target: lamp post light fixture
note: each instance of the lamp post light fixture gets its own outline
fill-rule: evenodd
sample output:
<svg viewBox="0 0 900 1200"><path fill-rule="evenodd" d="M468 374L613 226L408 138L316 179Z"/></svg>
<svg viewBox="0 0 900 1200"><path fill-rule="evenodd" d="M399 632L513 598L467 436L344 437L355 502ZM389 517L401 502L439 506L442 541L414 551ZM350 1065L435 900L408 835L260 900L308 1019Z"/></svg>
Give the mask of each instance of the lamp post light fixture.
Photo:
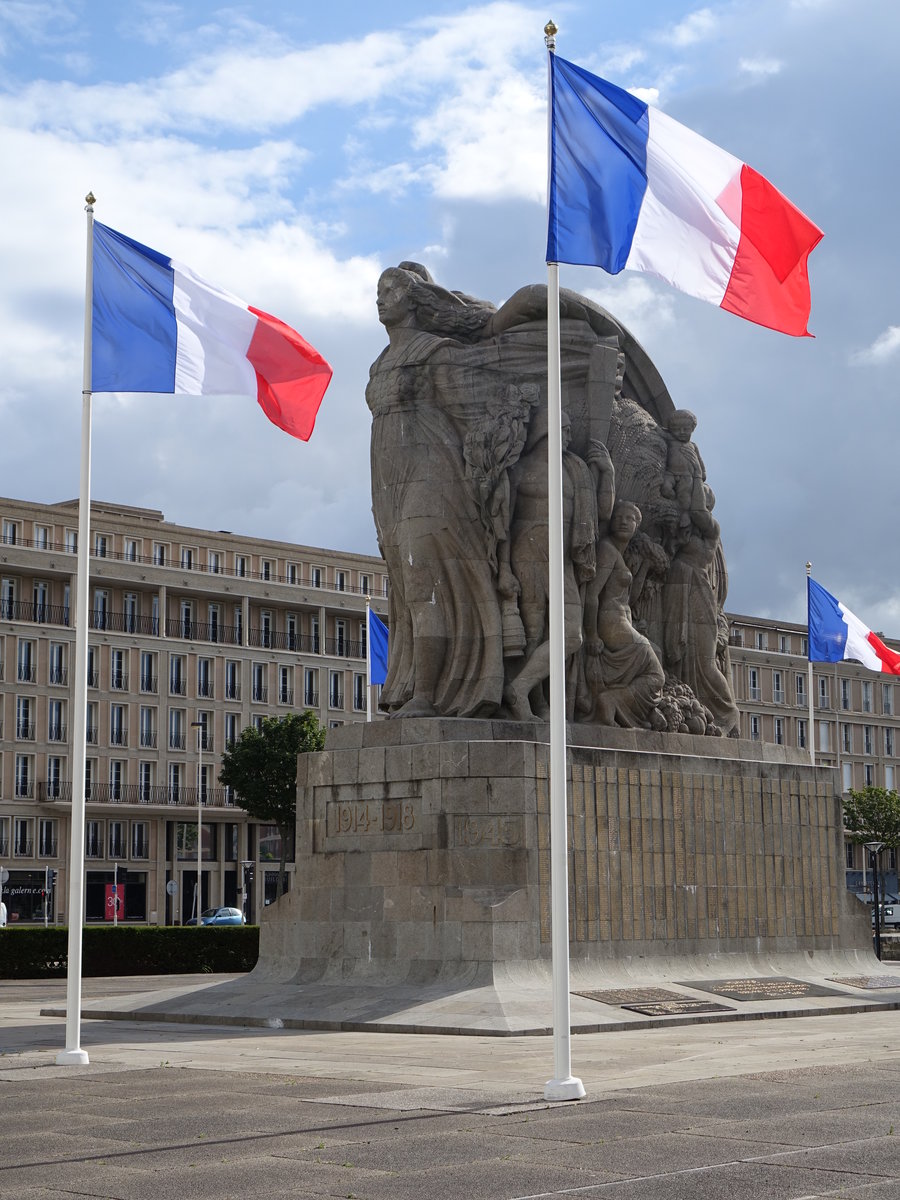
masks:
<svg viewBox="0 0 900 1200"><path fill-rule="evenodd" d="M874 945L876 957L880 961L882 956L881 947L881 921L879 887L878 854L885 844L877 839L864 844L866 849L869 853L873 880L874 914Z"/></svg>
<svg viewBox="0 0 900 1200"><path fill-rule="evenodd" d="M198 720L191 723L191 728L198 729L198 764L197 787L198 808L197 823L197 873L196 896L196 927L201 927L200 917L202 904L202 789L203 771L202 760L204 723Z"/></svg>

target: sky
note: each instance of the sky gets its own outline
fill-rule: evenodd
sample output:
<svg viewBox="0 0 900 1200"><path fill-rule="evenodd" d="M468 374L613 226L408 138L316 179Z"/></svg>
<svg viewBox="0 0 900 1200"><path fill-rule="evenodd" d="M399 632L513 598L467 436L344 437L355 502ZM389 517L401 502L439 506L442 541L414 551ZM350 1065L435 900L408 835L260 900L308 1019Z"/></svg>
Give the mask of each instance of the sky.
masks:
<svg viewBox="0 0 900 1200"><path fill-rule="evenodd" d="M93 402L93 498L156 508L177 523L366 553L376 553L369 476L370 417L363 398L370 365L387 341L374 307L378 275L407 258L425 263L440 284L500 303L522 285L546 281L546 20L556 21L558 53L640 95L763 173L826 234L810 259L813 338L796 339L762 329L640 274L561 266L561 284L596 299L625 323L652 357L676 405L693 409L729 567L731 613L805 621L805 568L872 628L900 637L900 571L890 550L898 541L897 375L900 364L900 296L896 287L900 6L896 0L641 0L569 0L546 8L500 0L469 7L440 0L298 4L294 1L0 0L0 160L5 164L5 219L0 225L0 495L49 502L77 497L84 323L85 193L94 191L96 217L294 326L330 361L335 373L308 444L270 425L252 399L96 395Z"/></svg>

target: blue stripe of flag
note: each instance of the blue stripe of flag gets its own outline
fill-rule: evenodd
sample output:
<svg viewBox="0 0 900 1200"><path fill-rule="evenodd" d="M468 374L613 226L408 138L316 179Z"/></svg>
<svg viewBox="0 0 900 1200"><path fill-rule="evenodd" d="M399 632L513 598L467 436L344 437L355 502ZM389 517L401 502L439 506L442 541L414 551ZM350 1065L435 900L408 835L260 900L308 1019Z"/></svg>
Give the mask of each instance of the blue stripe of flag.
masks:
<svg viewBox="0 0 900 1200"><path fill-rule="evenodd" d="M173 300L174 288L174 271L167 257L95 221L93 227L92 389L97 392L144 392L173 393L175 388L177 329Z"/></svg>
<svg viewBox="0 0 900 1200"><path fill-rule="evenodd" d="M837 600L809 576L808 581L808 657L810 662L838 662L843 660L847 640L848 628Z"/></svg>
<svg viewBox="0 0 900 1200"><path fill-rule="evenodd" d="M648 106L628 92L551 53L551 157L547 262L596 265L613 274L622 271L629 253L647 185Z"/></svg>
<svg viewBox="0 0 900 1200"><path fill-rule="evenodd" d="M387 627L374 611L369 609L369 631L370 682L374 684L383 684L387 678L388 655L388 642L389 632Z"/></svg>

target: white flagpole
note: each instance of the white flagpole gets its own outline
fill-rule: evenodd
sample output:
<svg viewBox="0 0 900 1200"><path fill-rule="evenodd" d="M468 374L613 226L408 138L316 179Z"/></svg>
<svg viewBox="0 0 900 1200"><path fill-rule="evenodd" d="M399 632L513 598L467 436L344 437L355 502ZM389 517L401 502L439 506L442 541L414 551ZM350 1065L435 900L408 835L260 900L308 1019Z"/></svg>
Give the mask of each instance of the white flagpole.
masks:
<svg viewBox="0 0 900 1200"><path fill-rule="evenodd" d="M808 655L808 697L809 747L812 767L816 766L815 732L814 715L814 700L813 691L814 685L810 638L809 617L809 606L808 609L807 641ZM808 561L806 565L807 582L811 574L812 563ZM807 595L809 595L809 585L807 585Z"/></svg>
<svg viewBox="0 0 900 1200"><path fill-rule="evenodd" d="M89 622L89 585L92 373L91 368L92 343L93 247L93 206L95 198L90 191L86 197L87 237L80 476L75 613L75 670L72 745L72 789L69 868L67 995L66 1008L66 1048L56 1056L57 1065L85 1065L89 1063L88 1053L80 1047L82 957L82 931L84 916L85 784L88 634Z"/></svg>
<svg viewBox="0 0 900 1200"><path fill-rule="evenodd" d="M370 597L367 593L366 598L366 678L366 718L367 722L371 722L372 718L372 692L371 669L371 638L370 615Z"/></svg>
<svg viewBox="0 0 900 1200"><path fill-rule="evenodd" d="M582 1081L571 1074L571 1022L569 984L568 854L567 849L567 768L565 683L563 493L562 487L561 370L558 264L548 263L547 319L548 329L548 472L550 699L550 772L551 925L554 1077L545 1084L544 1098L550 1100L578 1100L586 1095ZM555 50L556 26L550 21L545 28L545 42L551 55Z"/></svg>

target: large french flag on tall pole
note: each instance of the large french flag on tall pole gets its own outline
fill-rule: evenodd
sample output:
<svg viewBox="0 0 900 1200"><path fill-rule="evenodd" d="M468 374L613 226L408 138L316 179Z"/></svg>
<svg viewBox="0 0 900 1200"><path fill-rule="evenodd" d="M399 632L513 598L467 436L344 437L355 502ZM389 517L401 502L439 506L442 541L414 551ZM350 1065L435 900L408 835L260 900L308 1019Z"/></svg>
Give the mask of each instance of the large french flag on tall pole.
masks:
<svg viewBox="0 0 900 1200"><path fill-rule="evenodd" d="M794 336L806 336L811 303L806 259L824 234L768 181L746 164L626 91L551 53L550 172L547 262L598 266L615 275L625 268L651 273L682 291L759 324Z"/></svg>
<svg viewBox="0 0 900 1200"><path fill-rule="evenodd" d="M870 670L900 675L900 654L889 647L843 604L810 577L808 581L808 655L811 662L857 661Z"/></svg>
<svg viewBox="0 0 900 1200"><path fill-rule="evenodd" d="M91 387L94 392L144 392L198 395L254 395L270 420L292 436L308 441L333 371L323 357L287 324L209 283L178 262L94 220L93 225L93 266Z"/></svg>

